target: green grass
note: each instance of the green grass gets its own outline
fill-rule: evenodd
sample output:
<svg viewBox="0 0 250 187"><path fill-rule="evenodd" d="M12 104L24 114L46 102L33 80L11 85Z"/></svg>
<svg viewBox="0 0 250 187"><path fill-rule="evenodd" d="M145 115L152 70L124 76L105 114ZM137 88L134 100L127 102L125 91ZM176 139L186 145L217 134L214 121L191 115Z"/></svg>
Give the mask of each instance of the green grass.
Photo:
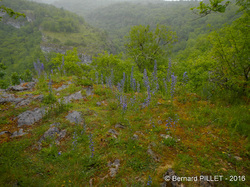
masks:
<svg viewBox="0 0 250 187"><path fill-rule="evenodd" d="M157 94L148 107L141 108L140 103L144 102L146 95L139 93L134 103L128 103L128 108L123 110L118 99L116 90L105 88L101 85L93 85L93 96L87 96L83 86L73 84L59 93L61 94L55 98L62 98L78 91L82 91L82 95L87 97L83 100L75 101L69 104L56 103L33 103L25 108L16 108L11 105L5 113L1 113L1 130L8 130L13 133L17 125L13 117L29 109L40 105L49 107L48 111L44 118L35 125L23 128L28 135L12 139L8 137L0 137L0 186L7 186L17 185L24 186L88 186L91 179L94 186L146 186L150 175L152 179L152 186L158 186L164 181L162 176L169 168L173 168L178 176L220 175L228 176L232 175L248 177L246 182L235 182L225 181L219 182L217 186L249 186L249 147L248 136L249 128L247 124L249 120L249 111L247 103L240 103L228 105L218 99L214 100L204 100L194 95L188 95L182 94L174 98L173 103ZM66 136L58 145L54 143L55 139L48 139L42 142L42 150L37 149L35 145L51 124L57 122L61 123L57 128L67 130ZM85 123L75 124L66 120L66 115L73 110L82 112ZM109 171L108 162L112 162L116 159L120 159L120 165L115 177L109 177ZM57 77L54 86L58 87L72 78ZM40 85L31 93L50 93ZM160 160L156 162L147 152L149 147ZM166 122L170 118L177 123L167 130ZM115 139L108 131L114 128L119 134ZM93 145L94 149L93 156L90 147L89 134L92 134ZM125 125L125 129L116 129L115 125L119 123ZM198 186L192 182L185 182L185 186ZM126 94L128 100L134 97L133 93ZM173 138L164 139L161 134L169 135ZM135 133L139 136L137 140L131 139ZM233 156L239 156L243 160L237 161ZM97 102L102 102L101 106L97 106ZM23 96L24 94L16 93L16 95Z"/></svg>

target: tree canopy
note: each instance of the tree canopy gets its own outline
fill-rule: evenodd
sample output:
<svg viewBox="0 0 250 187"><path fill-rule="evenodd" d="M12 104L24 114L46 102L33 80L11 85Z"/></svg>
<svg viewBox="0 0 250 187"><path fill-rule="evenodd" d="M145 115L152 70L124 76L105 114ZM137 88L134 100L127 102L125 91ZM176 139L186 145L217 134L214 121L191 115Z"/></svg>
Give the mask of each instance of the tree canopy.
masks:
<svg viewBox="0 0 250 187"><path fill-rule="evenodd" d="M169 29L168 30L166 26L162 25L157 25L156 29L154 30L150 30L150 26L149 25L147 26L139 25L131 28L130 33L129 31L128 41L125 45L128 54L134 61L137 65L140 71L141 71L142 73L145 68L149 69L153 69L154 63L155 59L156 60L162 55L170 48L172 43L176 40L176 34Z"/></svg>

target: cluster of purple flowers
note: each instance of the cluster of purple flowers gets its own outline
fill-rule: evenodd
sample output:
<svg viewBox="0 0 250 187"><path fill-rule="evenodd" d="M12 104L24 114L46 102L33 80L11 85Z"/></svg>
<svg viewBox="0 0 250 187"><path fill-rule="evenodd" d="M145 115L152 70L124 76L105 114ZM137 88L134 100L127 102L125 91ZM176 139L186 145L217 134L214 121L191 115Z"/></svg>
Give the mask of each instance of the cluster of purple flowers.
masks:
<svg viewBox="0 0 250 187"><path fill-rule="evenodd" d="M124 90L126 81L126 75L124 71L123 74L123 79L119 82L117 84L118 89L121 94Z"/></svg>
<svg viewBox="0 0 250 187"><path fill-rule="evenodd" d="M49 86L49 91L51 95L52 93L52 81L50 73L49 76L49 84L48 82Z"/></svg>
<svg viewBox="0 0 250 187"><path fill-rule="evenodd" d="M132 67L131 71L130 84L132 90L135 91L136 89L136 81L133 74L133 68L135 67Z"/></svg>
<svg viewBox="0 0 250 187"><path fill-rule="evenodd" d="M130 104L133 108L135 101L136 103L136 96L135 94L133 98L130 98Z"/></svg>
<svg viewBox="0 0 250 187"><path fill-rule="evenodd" d="M113 74L113 68L111 71L111 75L108 77L106 77L106 83L107 87L112 88L113 84L114 75Z"/></svg>
<svg viewBox="0 0 250 187"><path fill-rule="evenodd" d="M62 61L61 66L56 67L58 68L58 72L61 72L62 74L62 70L65 76L66 72L64 68L64 56L62 56Z"/></svg>
<svg viewBox="0 0 250 187"><path fill-rule="evenodd" d="M166 119L166 124L167 130L166 128L167 131L170 130L170 127L175 127L176 126L176 122L177 121L173 120L170 116L167 121Z"/></svg>
<svg viewBox="0 0 250 187"><path fill-rule="evenodd" d="M148 95L146 100L145 101L145 105L148 106L151 100L150 86L149 81L147 74L147 72L145 68L144 70L144 75L143 80L144 78L144 84L147 89L147 93Z"/></svg>
<svg viewBox="0 0 250 187"><path fill-rule="evenodd" d="M152 184L152 179L149 175L149 179L147 183L147 186L151 186Z"/></svg>
<svg viewBox="0 0 250 187"><path fill-rule="evenodd" d="M171 81L172 79L171 86L171 97L173 98L175 90L175 86L177 81L177 76L174 75L174 72L171 76Z"/></svg>
<svg viewBox="0 0 250 187"><path fill-rule="evenodd" d="M187 72L184 72L183 77L183 82L186 83L188 82L188 77Z"/></svg>
<svg viewBox="0 0 250 187"><path fill-rule="evenodd" d="M140 84L138 80L137 82L137 91L139 94L140 90Z"/></svg>
<svg viewBox="0 0 250 187"><path fill-rule="evenodd" d="M165 92L166 94L168 90L167 86L168 88L167 83L167 82L165 78L163 78L164 88L165 88Z"/></svg>
<svg viewBox="0 0 250 187"><path fill-rule="evenodd" d="M91 153L91 158L95 157L94 156L94 143L92 139L92 134L89 135L89 139L90 145L89 146Z"/></svg>
<svg viewBox="0 0 250 187"><path fill-rule="evenodd" d="M118 82L117 87L119 92L122 92L122 87L121 83Z"/></svg>
<svg viewBox="0 0 250 187"><path fill-rule="evenodd" d="M39 58L37 61L37 63L35 62L33 62L34 68L35 70L38 74L39 77L44 70L44 64L40 62Z"/></svg>
<svg viewBox="0 0 250 187"><path fill-rule="evenodd" d="M153 77L153 83L152 81L153 87L153 93L156 93L158 91L159 87L157 73L157 61L155 60L154 68Z"/></svg>
<svg viewBox="0 0 250 187"><path fill-rule="evenodd" d="M120 95L120 104L122 107L122 108L124 112L127 108L127 100L126 96L122 95Z"/></svg>
<svg viewBox="0 0 250 187"><path fill-rule="evenodd" d="M104 88L103 76L103 74L101 74L101 83Z"/></svg>
<svg viewBox="0 0 250 187"><path fill-rule="evenodd" d="M169 57L169 61L167 75L167 81L170 81L170 78L172 66L171 59Z"/></svg>

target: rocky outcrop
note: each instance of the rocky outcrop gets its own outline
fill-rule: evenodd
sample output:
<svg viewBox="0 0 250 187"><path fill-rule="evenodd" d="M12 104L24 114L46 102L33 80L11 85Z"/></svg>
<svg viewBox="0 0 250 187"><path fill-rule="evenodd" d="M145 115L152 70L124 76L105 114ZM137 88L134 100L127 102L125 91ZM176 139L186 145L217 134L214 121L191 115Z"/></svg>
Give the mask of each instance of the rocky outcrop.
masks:
<svg viewBox="0 0 250 187"><path fill-rule="evenodd" d="M11 138L23 136L24 135L28 133L24 133L22 128L20 129L18 130L20 131L15 131L11 136Z"/></svg>
<svg viewBox="0 0 250 187"><path fill-rule="evenodd" d="M23 83L19 85L12 86L7 89L9 91L25 91L33 89L35 85L35 82L29 82L27 83Z"/></svg>
<svg viewBox="0 0 250 187"><path fill-rule="evenodd" d="M78 124L82 122L83 120L81 116L81 113L77 111L74 111L70 113L66 116L66 120L67 118L71 123L75 123Z"/></svg>
<svg viewBox="0 0 250 187"><path fill-rule="evenodd" d="M39 140L37 143L38 143L38 149L40 150L42 147L42 142L47 140L48 139L55 140L55 142L58 146L59 145L61 140L66 136L67 130L59 130L58 125L59 127L60 123L53 123L55 124L51 124L50 127L43 135Z"/></svg>
<svg viewBox="0 0 250 187"><path fill-rule="evenodd" d="M41 120L45 113L45 108L37 108L31 111L27 111L21 114L17 117L18 121L17 120L18 124L18 127L20 127L24 125L28 125L29 126L34 124L34 123L39 121L40 120Z"/></svg>
<svg viewBox="0 0 250 187"><path fill-rule="evenodd" d="M120 164L120 160L118 159L116 159L113 163L109 161L108 166L110 171L109 175L110 173L110 177L115 177L118 171Z"/></svg>
<svg viewBox="0 0 250 187"><path fill-rule="evenodd" d="M0 96L0 104L8 103L9 102L17 104L18 103L22 101L24 99L22 98L16 98L14 94L8 94L5 92L3 92Z"/></svg>
<svg viewBox="0 0 250 187"><path fill-rule="evenodd" d="M64 98L64 102L67 103L71 103L73 99L74 100L78 100L83 99L83 97L81 93L81 91L80 91L78 92L77 92L69 96L65 97ZM60 103L60 100L59 101Z"/></svg>

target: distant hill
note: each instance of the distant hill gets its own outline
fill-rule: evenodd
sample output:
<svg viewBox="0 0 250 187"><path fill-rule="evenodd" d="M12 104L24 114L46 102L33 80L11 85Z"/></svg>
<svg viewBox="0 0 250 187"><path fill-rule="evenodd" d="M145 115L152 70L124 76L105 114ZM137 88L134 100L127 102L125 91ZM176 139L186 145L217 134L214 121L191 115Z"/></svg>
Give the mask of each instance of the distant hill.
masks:
<svg viewBox="0 0 250 187"><path fill-rule="evenodd" d="M204 34L209 32L215 28L221 28L225 24L230 24L241 15L237 14L236 15L237 7L234 5L229 6L227 10L224 14L212 14L206 17L201 18L190 10L190 8L199 6L199 2L181 2L171 2L137 3L132 3L126 2L114 4L107 7L98 9L94 11L84 18L94 26L105 30L108 34L115 44L118 51L123 51L124 41L124 36L127 35L131 27L135 25L149 25L153 28L155 28L157 24L161 24L165 25L170 28L177 33L178 41L173 48L173 52L175 53L186 48L188 40L196 39L199 35Z"/></svg>
<svg viewBox="0 0 250 187"><path fill-rule="evenodd" d="M92 55L100 52L104 50L109 50L110 46L105 33L87 24L83 18L75 14L63 9L59 9L53 6L24 0L14 0L10 1L4 0L0 3L16 11L21 12L26 14L26 18L21 17L17 19L13 19L6 15L5 14L1 23L0 21L0 62L2 62L8 67L7 72L11 72L15 71L20 72L28 68L33 68L33 61L36 61L38 58L45 62L49 57L48 55L44 56L44 52L51 52L51 51L64 53L68 49L72 49L73 47L77 47L79 52L85 55Z"/></svg>
<svg viewBox="0 0 250 187"><path fill-rule="evenodd" d="M187 45L187 40L196 38L201 34L210 32L212 28L220 28L225 23L229 24L241 15L236 15L236 6L232 5L228 8L225 14L213 14L203 18L199 18L199 16L193 13L190 8L199 6L199 1L185 1L171 2L160 0L134 0L136 1L128 0L74 0L69 1L65 0L57 0L54 4L58 7L62 7L83 16L87 22L95 27L105 30L115 46L116 52L124 51L124 36L127 35L132 26L141 24L144 25L150 25L152 29L158 24L162 24L171 27L171 29L177 33L178 41L173 48L173 52L177 52L184 49ZM212 26L208 28L208 24Z"/></svg>

